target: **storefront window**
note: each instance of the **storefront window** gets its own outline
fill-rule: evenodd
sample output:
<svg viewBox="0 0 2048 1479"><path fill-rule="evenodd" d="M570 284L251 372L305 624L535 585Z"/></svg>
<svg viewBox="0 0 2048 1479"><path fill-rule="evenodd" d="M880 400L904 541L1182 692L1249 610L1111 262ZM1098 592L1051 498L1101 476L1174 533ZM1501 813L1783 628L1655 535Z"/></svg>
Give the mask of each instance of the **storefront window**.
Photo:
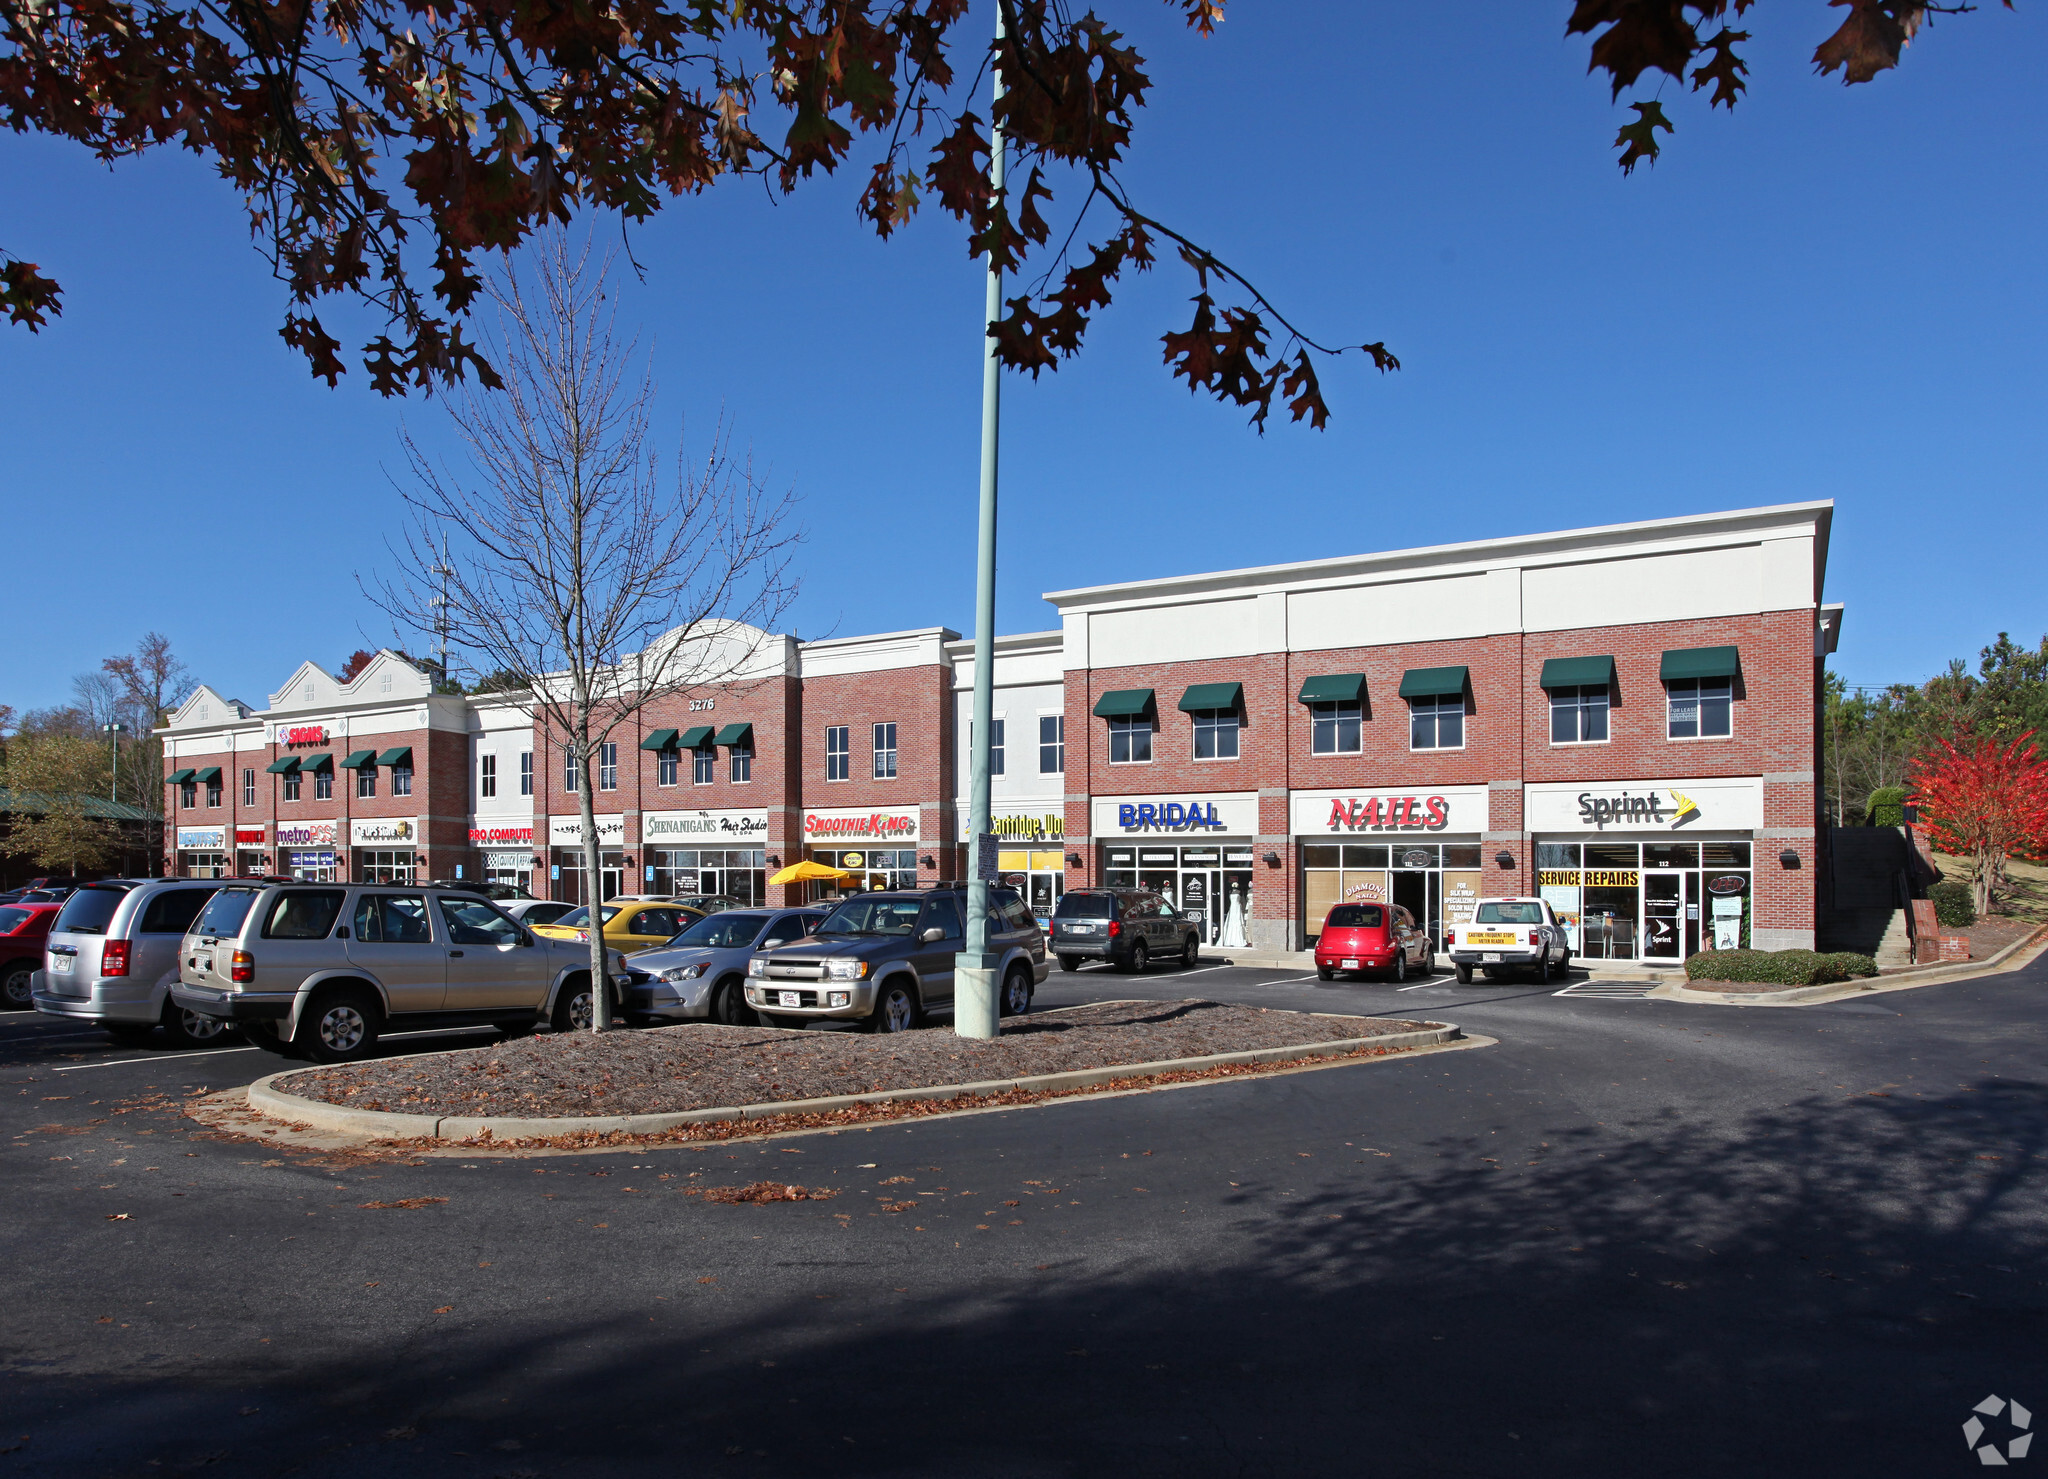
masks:
<svg viewBox="0 0 2048 1479"><path fill-rule="evenodd" d="M1668 711L1668 733L1670 738L1726 737L1732 733L1732 681L1727 678L1673 680L1667 681Z"/></svg>
<svg viewBox="0 0 2048 1479"><path fill-rule="evenodd" d="M1311 716L1312 754L1360 754L1362 747L1362 704L1357 701L1319 701L1308 704Z"/></svg>
<svg viewBox="0 0 2048 1479"><path fill-rule="evenodd" d="M410 884L415 881L416 869L415 853L410 850L359 850L356 855L355 881L380 884Z"/></svg>
<svg viewBox="0 0 2048 1479"><path fill-rule="evenodd" d="M660 849L647 852L646 861L648 892L670 897L724 896L748 906L765 903L765 849Z"/></svg>
<svg viewBox="0 0 2048 1479"><path fill-rule="evenodd" d="M312 882L336 882L336 854L330 849L292 850L284 854L286 868L292 877Z"/></svg>
<svg viewBox="0 0 2048 1479"><path fill-rule="evenodd" d="M915 849L849 850L812 850L811 859L853 874L853 880L843 885L833 880L813 880L811 894L813 901L837 898L853 892L914 888L917 882L917 854Z"/></svg>
<svg viewBox="0 0 2048 1479"><path fill-rule="evenodd" d="M1555 745L1605 742L1609 736L1610 689L1604 686L1562 687L1550 690L1551 743Z"/></svg>
<svg viewBox="0 0 2048 1479"><path fill-rule="evenodd" d="M524 892L531 892L531 854L513 852L486 854L484 858L484 879L488 882L513 886Z"/></svg>
<svg viewBox="0 0 2048 1479"><path fill-rule="evenodd" d="M1465 700L1462 694L1429 697L1419 696L1409 700L1411 707L1411 750L1461 749L1464 743Z"/></svg>
<svg viewBox="0 0 2048 1479"><path fill-rule="evenodd" d="M1311 944L1319 936L1330 909L1339 903L1391 903L1406 908L1421 928L1440 941L1444 927L1469 922L1472 907L1484 889L1480 846L1475 843L1395 843L1304 843L1300 848L1303 934Z"/></svg>
<svg viewBox="0 0 2048 1479"><path fill-rule="evenodd" d="M266 871L264 854L256 852L238 852L236 866L237 876L245 878L255 878L263 876Z"/></svg>
<svg viewBox="0 0 2048 1479"><path fill-rule="evenodd" d="M179 854L181 875L186 877L216 879L228 877L228 860L225 853L205 852L183 852Z"/></svg>
<svg viewBox="0 0 2048 1479"><path fill-rule="evenodd" d="M1538 889L1565 925L1575 952L1591 959L1634 959L1679 962L1702 949L1745 948L1751 939L1751 843L1705 840L1697 842L1585 843L1537 842L1536 855Z"/></svg>
<svg viewBox="0 0 2048 1479"><path fill-rule="evenodd" d="M1250 924L1255 877L1252 846L1247 842L1213 842L1184 845L1164 843L1104 847L1103 874L1107 886L1149 889L1200 924L1204 943L1244 949Z"/></svg>
<svg viewBox="0 0 2048 1479"><path fill-rule="evenodd" d="M555 866L559 869L559 877L553 881L550 892L552 899L578 904L589 903L585 882L584 853L579 847L554 849ZM600 903L613 899L625 891L626 876L623 852L606 850L599 854L600 886Z"/></svg>

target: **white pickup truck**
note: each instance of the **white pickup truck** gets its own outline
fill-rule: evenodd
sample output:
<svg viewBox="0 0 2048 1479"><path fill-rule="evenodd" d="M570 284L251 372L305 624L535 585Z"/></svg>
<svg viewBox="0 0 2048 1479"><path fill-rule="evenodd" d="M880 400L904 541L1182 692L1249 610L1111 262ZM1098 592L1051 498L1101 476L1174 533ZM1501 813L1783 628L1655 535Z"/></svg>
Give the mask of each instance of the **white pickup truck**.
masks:
<svg viewBox="0 0 2048 1479"><path fill-rule="evenodd" d="M1476 967L1493 980L1505 979L1512 971L1529 970L1539 982L1548 982L1554 972L1561 972L1570 964L1570 938L1548 903L1537 897L1509 897L1478 900L1470 922L1446 927L1444 942L1460 984L1470 984Z"/></svg>

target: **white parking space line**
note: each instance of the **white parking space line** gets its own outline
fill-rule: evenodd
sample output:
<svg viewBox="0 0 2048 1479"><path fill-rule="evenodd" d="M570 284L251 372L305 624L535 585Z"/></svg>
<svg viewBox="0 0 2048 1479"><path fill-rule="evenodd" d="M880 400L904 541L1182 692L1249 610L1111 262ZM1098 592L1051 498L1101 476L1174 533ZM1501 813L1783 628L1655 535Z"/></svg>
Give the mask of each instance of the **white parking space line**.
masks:
<svg viewBox="0 0 2048 1479"><path fill-rule="evenodd" d="M193 1057L215 1057L235 1053L260 1051L252 1047L200 1050L192 1052L105 1060L95 1063L79 1064L56 1068L54 1072L69 1072L111 1066L122 1066L136 1064L153 1064Z"/></svg>
<svg viewBox="0 0 2048 1479"><path fill-rule="evenodd" d="M96 1038L102 1035L97 1032L74 1032L61 1034L48 1034L32 1033L15 1036L0 1037L0 1042L48 1042L76 1040L86 1038Z"/></svg>
<svg viewBox="0 0 2048 1479"><path fill-rule="evenodd" d="M1426 989L1446 989L1446 983L1440 983L1434 980L1428 980L1414 985L1395 988L1402 992Z"/></svg>
<svg viewBox="0 0 2048 1479"><path fill-rule="evenodd" d="M1216 970L1238 968L1226 962L1227 963L1178 972L1177 975L1186 976L1205 973Z"/></svg>

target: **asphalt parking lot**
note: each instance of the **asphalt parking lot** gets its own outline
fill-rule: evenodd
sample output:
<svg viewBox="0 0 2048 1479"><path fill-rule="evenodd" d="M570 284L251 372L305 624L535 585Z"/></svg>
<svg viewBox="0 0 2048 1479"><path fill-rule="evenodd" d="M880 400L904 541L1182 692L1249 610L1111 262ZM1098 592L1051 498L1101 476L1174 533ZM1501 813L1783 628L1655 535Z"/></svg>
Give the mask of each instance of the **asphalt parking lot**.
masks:
<svg viewBox="0 0 2048 1479"><path fill-rule="evenodd" d="M1240 1082L762 1142L530 1159L299 1156L201 1129L177 1110L181 1098L273 1072L279 1061L252 1050L128 1051L63 1021L0 1015L8 1386L0 1444L18 1474L570 1475L1138 1475L1319 1473L1924 1475L1979 1470L1961 1424L1989 1393L2047 1411L2044 1035L2039 964L2017 974L1810 1009L1726 1009L1566 996L1532 985L1322 983L1280 970L1053 973L1038 1003L1197 995L1258 1005L1452 1020L1498 1045ZM689 1190L760 1179L796 1182L833 1197L771 1206L715 1205ZM484 1040L444 1033L390 1044L412 1052Z"/></svg>

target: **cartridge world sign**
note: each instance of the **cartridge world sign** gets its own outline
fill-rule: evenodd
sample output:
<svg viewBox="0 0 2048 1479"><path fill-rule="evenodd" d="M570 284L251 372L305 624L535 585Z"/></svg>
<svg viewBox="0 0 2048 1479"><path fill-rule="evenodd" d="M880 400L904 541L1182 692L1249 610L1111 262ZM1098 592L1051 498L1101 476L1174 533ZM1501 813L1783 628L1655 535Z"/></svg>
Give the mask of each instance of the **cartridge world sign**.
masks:
<svg viewBox="0 0 2048 1479"><path fill-rule="evenodd" d="M1481 785L1443 787L1415 787L1366 790L1341 789L1294 792L1290 798L1291 833L1298 836L1373 835L1392 833L1442 833L1479 835L1488 830L1488 787Z"/></svg>
<svg viewBox="0 0 2048 1479"><path fill-rule="evenodd" d="M1581 782L1532 784L1525 788L1525 828L1532 833L1605 835L1643 833L1753 831L1764 826L1762 778L1719 777L1589 784Z"/></svg>

